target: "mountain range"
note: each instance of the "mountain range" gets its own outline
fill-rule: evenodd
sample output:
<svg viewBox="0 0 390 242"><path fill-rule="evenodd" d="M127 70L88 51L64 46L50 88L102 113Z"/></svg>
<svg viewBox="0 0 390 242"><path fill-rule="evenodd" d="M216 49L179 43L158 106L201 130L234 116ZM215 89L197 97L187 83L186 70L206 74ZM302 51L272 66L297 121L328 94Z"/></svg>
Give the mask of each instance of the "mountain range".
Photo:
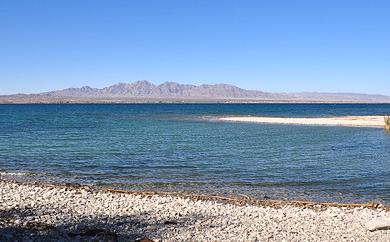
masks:
<svg viewBox="0 0 390 242"><path fill-rule="evenodd" d="M71 88L35 94L24 94L6 95L0 96L0 103L60 103L64 102L75 103L121 103L144 102L351 102L390 103L390 97L383 95L358 94L354 93L330 93L312 92L290 93L274 93L252 90L243 89L236 86L225 84L205 85L207 84L199 85L182 84L174 82L166 82L160 85L156 85L148 81L139 81L131 83L120 83L100 89L87 86L79 88Z"/></svg>

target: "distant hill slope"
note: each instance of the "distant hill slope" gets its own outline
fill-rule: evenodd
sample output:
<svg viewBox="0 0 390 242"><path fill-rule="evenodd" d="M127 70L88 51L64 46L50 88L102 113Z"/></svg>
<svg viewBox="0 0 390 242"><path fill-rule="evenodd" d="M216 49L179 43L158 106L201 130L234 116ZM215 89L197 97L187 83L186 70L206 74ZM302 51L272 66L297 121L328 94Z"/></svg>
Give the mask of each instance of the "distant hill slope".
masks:
<svg viewBox="0 0 390 242"><path fill-rule="evenodd" d="M158 86L148 81L138 81L133 83L119 83L102 89L98 89L89 87L75 88L71 88L63 90L50 92L46 93L46 95L56 97L103 97L151 98L177 98L184 99L188 98L197 99L218 99L241 98L272 98L273 94L259 91L245 90L232 85L223 84L209 85L203 85L197 86L195 85L181 84L174 82L166 82Z"/></svg>
<svg viewBox="0 0 390 242"><path fill-rule="evenodd" d="M100 102L147 102L164 101L168 102L185 101L214 101L223 102L227 101L240 102L390 102L390 96L346 93L273 93L251 90L247 90L231 85L226 84L204 85L198 85L181 84L174 82L166 82L160 85L155 85L148 81L138 81L133 83L120 83L100 89L86 86L79 88L71 88L43 93L35 94L20 94L0 96L0 103L31 103L38 102L47 103L70 102L83 102L87 103Z"/></svg>

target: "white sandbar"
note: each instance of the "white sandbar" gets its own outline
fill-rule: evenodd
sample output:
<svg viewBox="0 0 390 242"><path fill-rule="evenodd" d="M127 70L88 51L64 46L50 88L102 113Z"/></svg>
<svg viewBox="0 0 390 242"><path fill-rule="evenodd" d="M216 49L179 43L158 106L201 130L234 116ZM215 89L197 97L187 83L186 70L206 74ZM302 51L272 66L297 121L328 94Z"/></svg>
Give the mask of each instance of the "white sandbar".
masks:
<svg viewBox="0 0 390 242"><path fill-rule="evenodd" d="M271 117L249 116L231 116L227 117L221 117L217 119L220 121L249 122L258 123L288 124L295 125L318 125L341 126L349 126L372 127L384 127L385 124L383 116L348 116L332 117L310 118L297 118L275 117Z"/></svg>

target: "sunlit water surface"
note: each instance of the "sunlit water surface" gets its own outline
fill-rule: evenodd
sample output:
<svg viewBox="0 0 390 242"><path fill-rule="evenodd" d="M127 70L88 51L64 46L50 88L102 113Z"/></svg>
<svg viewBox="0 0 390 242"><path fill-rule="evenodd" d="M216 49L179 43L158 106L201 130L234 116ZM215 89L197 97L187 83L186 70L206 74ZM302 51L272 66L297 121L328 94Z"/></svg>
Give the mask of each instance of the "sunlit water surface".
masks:
<svg viewBox="0 0 390 242"><path fill-rule="evenodd" d="M135 189L165 191L187 191L206 194L243 195L284 199L307 199L319 201L360 202L375 201L390 204L390 135L378 128L281 125L225 122L212 121L213 117L228 115L245 115L297 117L360 115L383 115L390 112L390 105L333 104L146 104L128 105L0 105L0 166L1 176L15 176L52 182L89 184L117 187L123 189Z"/></svg>

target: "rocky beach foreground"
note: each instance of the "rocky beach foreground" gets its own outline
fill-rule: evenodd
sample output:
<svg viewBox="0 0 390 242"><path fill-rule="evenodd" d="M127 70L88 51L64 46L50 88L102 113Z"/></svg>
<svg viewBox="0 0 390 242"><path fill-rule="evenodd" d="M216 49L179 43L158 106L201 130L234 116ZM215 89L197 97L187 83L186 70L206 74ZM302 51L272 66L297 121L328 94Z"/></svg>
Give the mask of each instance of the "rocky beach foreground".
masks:
<svg viewBox="0 0 390 242"><path fill-rule="evenodd" d="M27 184L2 180L0 184L0 241L123 241L188 241L390 241L390 231L387 226L390 213L385 207L376 208L356 207L343 207L316 205L311 207L286 205L279 206L265 205L232 204L216 200L201 200L175 196L112 192L91 187L81 186L60 186L40 184Z"/></svg>

